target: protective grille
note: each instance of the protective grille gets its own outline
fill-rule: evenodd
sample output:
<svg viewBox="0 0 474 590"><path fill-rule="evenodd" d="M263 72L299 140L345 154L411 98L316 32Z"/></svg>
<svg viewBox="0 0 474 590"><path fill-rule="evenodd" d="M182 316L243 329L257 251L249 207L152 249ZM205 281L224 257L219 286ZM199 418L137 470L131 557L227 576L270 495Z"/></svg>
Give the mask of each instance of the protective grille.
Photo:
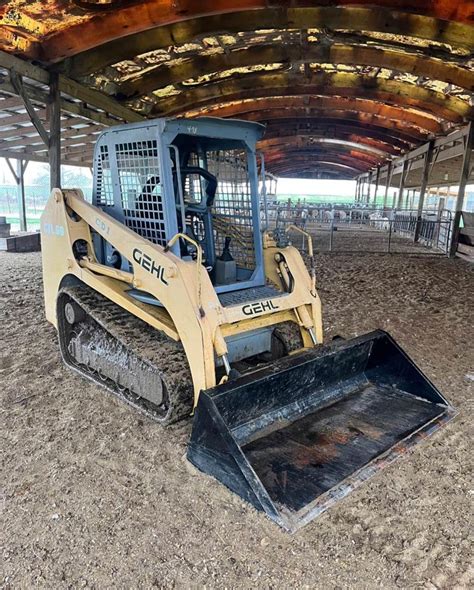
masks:
<svg viewBox="0 0 474 590"><path fill-rule="evenodd" d="M97 156L96 169L96 190L95 201L98 206L111 206L114 204L112 180L110 166L110 162L108 148L106 145L101 146Z"/></svg>
<svg viewBox="0 0 474 590"><path fill-rule="evenodd" d="M250 269L255 269L255 257L252 212L251 194L247 164L247 154L241 150L220 150L207 153L208 170L217 177L218 185L214 202L213 215L216 249L218 254L222 253L226 236L232 237L231 252L239 267Z"/></svg>
<svg viewBox="0 0 474 590"><path fill-rule="evenodd" d="M195 202L200 203L202 199L203 192L202 187L201 177L197 174L187 174L185 178L184 192L185 202Z"/></svg>
<svg viewBox="0 0 474 590"><path fill-rule="evenodd" d="M120 185L121 201L125 222L128 227L143 237L157 244L165 245L167 240L165 226L163 201L162 197L157 142L154 140L123 143L115 145L118 172Z"/></svg>

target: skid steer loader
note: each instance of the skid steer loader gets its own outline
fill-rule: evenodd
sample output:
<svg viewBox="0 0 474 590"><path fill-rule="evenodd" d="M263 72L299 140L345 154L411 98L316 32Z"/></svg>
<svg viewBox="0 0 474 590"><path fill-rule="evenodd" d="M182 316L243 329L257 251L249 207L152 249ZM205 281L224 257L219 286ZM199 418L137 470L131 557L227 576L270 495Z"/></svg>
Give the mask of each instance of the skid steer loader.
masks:
<svg viewBox="0 0 474 590"><path fill-rule="evenodd" d="M264 227L265 214L260 202L256 146L264 127L250 122L205 118L189 120L157 120L107 129L98 139L94 155L94 184L91 205L78 190L53 190L41 220L46 317L57 328L61 353L66 364L165 426L193 414L193 428L187 456L196 467L216 478L288 530L294 531L454 416L454 410L387 333L380 331L323 346L321 306L317 292L311 238L306 234L310 264L309 272L299 251L288 242L289 231L269 233Z"/></svg>

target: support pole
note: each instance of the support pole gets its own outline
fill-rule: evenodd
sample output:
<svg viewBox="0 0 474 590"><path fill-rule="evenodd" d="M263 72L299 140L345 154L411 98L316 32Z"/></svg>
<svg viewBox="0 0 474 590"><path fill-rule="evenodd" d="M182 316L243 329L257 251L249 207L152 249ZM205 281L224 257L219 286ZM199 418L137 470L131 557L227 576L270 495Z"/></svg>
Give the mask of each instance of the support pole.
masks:
<svg viewBox="0 0 474 590"><path fill-rule="evenodd" d="M370 203L371 186L372 178L372 171L370 171L368 177L368 184L367 201L366 200L368 206Z"/></svg>
<svg viewBox="0 0 474 590"><path fill-rule="evenodd" d="M422 179L420 188L420 192L418 201L417 214L417 218L414 236L414 242L418 242L420 234L421 225L422 219L422 214L424 206L426 191L430 173L433 154L434 143L432 139L429 143L428 149L426 153L422 175Z"/></svg>
<svg viewBox="0 0 474 590"><path fill-rule="evenodd" d="M393 165L391 160L388 164L387 177L385 188L383 204L383 210L385 210L387 205L388 193L391 184Z"/></svg>
<svg viewBox="0 0 474 590"><path fill-rule="evenodd" d="M405 210L409 210L410 196L410 190L409 188L406 192L405 203Z"/></svg>
<svg viewBox="0 0 474 590"><path fill-rule="evenodd" d="M357 203L359 199L359 194L360 180L358 177L356 181L355 196L355 202Z"/></svg>
<svg viewBox="0 0 474 590"><path fill-rule="evenodd" d="M21 231L27 231L26 204L25 190L24 177L24 173L26 169L27 162L19 159L17 162L17 174L19 179L18 188L18 202L19 206L20 226Z"/></svg>
<svg viewBox="0 0 474 590"><path fill-rule="evenodd" d="M452 237L449 254L452 258L455 256L457 249L459 240L460 224L465 194L465 190L469 179L471 163L471 158L474 140L474 126L472 121L468 124L467 134L465 140L465 148L460 181L458 189L458 193L456 201L453 225Z"/></svg>
<svg viewBox="0 0 474 590"><path fill-rule="evenodd" d="M6 161L17 185L17 200L19 216L20 230L23 231L27 231L26 204L24 178L24 173L28 164L28 161L24 161L20 159L17 159L17 164L16 171L8 157Z"/></svg>
<svg viewBox="0 0 474 590"><path fill-rule="evenodd" d="M373 203L375 209L376 207L377 197L377 193L379 185L380 177L380 164L377 168L376 174L375 189Z"/></svg>
<svg viewBox="0 0 474 590"><path fill-rule="evenodd" d="M408 167L408 161L406 158L403 163L403 166L400 181L398 199L397 209L401 211L403 204L403 198L404 190L406 175Z"/></svg>
<svg viewBox="0 0 474 590"><path fill-rule="evenodd" d="M50 123L50 131L49 136L48 151L50 170L50 188L61 188L61 148L60 144L61 122L60 120L61 116L60 93L59 88L59 74L52 72L50 76L49 101L48 106L48 116Z"/></svg>

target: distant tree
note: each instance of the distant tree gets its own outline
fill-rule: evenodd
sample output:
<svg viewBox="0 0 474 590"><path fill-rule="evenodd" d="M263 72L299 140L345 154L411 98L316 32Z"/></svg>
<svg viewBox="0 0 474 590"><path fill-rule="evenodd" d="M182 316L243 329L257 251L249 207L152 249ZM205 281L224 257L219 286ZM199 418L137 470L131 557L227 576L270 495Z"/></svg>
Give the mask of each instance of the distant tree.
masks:
<svg viewBox="0 0 474 590"><path fill-rule="evenodd" d="M39 187L49 189L50 182L49 167L45 165L40 168L38 172L32 181L32 184Z"/></svg>
<svg viewBox="0 0 474 590"><path fill-rule="evenodd" d="M61 180L63 188L81 188L86 196L90 195L92 187L92 180L90 176L86 174L83 168L63 166L61 172ZM44 165L33 179L32 184L39 187L49 190L50 182L49 166Z"/></svg>

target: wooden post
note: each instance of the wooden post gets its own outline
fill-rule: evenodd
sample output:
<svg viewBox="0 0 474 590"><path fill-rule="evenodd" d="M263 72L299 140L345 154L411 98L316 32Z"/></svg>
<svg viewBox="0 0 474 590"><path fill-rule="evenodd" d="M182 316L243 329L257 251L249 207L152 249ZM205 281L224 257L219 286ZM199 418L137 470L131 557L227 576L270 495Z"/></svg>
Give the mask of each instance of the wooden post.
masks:
<svg viewBox="0 0 474 590"><path fill-rule="evenodd" d="M418 242L419 238L422 219L422 214L424 206L426 191L430 173L431 165L433 154L434 143L432 139L429 143L428 149L425 155L425 158L423 170L417 209L417 218L414 236L414 242Z"/></svg>
<svg viewBox="0 0 474 590"><path fill-rule="evenodd" d="M375 189L373 203L375 209L376 207L377 198L377 194L380 178L380 166L381 165L377 166L376 176L375 185Z"/></svg>
<svg viewBox="0 0 474 590"><path fill-rule="evenodd" d="M391 160L388 164L387 177L385 188L383 203L383 210L385 210L387 204L388 194L389 189L391 184L393 165Z"/></svg>
<svg viewBox="0 0 474 590"><path fill-rule="evenodd" d="M26 206L24 179L24 173L28 164L28 161L24 161L20 159L17 159L17 166L16 171L10 160L6 158L7 164L12 174L17 185L17 201L19 214L20 230L23 231L27 231Z"/></svg>
<svg viewBox="0 0 474 590"><path fill-rule="evenodd" d="M59 74L52 72L50 75L49 100L48 107L48 113L50 124L48 151L50 170L50 188L61 188L61 148L60 143L61 123L60 119L61 113L59 83Z"/></svg>
<svg viewBox="0 0 474 590"><path fill-rule="evenodd" d="M405 203L405 210L409 210L410 194L410 190L409 188L406 192Z"/></svg>
<svg viewBox="0 0 474 590"><path fill-rule="evenodd" d="M372 176L372 171L370 171L368 177L368 182L367 201L367 205L371 204L370 203L371 188Z"/></svg>
<svg viewBox="0 0 474 590"><path fill-rule="evenodd" d="M408 161L406 158L403 163L403 166L400 181L398 199L397 209L402 209L403 203L404 186L405 184L406 174L408 167Z"/></svg>
<svg viewBox="0 0 474 590"><path fill-rule="evenodd" d="M455 256L457 249L459 240L460 224L465 194L465 190L469 178L474 135L474 126L471 120L468 126L465 141L465 148L460 181L458 189L458 193L456 201L451 243L449 253L451 257Z"/></svg>
<svg viewBox="0 0 474 590"><path fill-rule="evenodd" d="M24 173L26 169L27 163L20 159L17 159L17 173L19 181L18 184L18 202L19 206L20 226L21 231L27 231L26 204L25 190L24 177Z"/></svg>

